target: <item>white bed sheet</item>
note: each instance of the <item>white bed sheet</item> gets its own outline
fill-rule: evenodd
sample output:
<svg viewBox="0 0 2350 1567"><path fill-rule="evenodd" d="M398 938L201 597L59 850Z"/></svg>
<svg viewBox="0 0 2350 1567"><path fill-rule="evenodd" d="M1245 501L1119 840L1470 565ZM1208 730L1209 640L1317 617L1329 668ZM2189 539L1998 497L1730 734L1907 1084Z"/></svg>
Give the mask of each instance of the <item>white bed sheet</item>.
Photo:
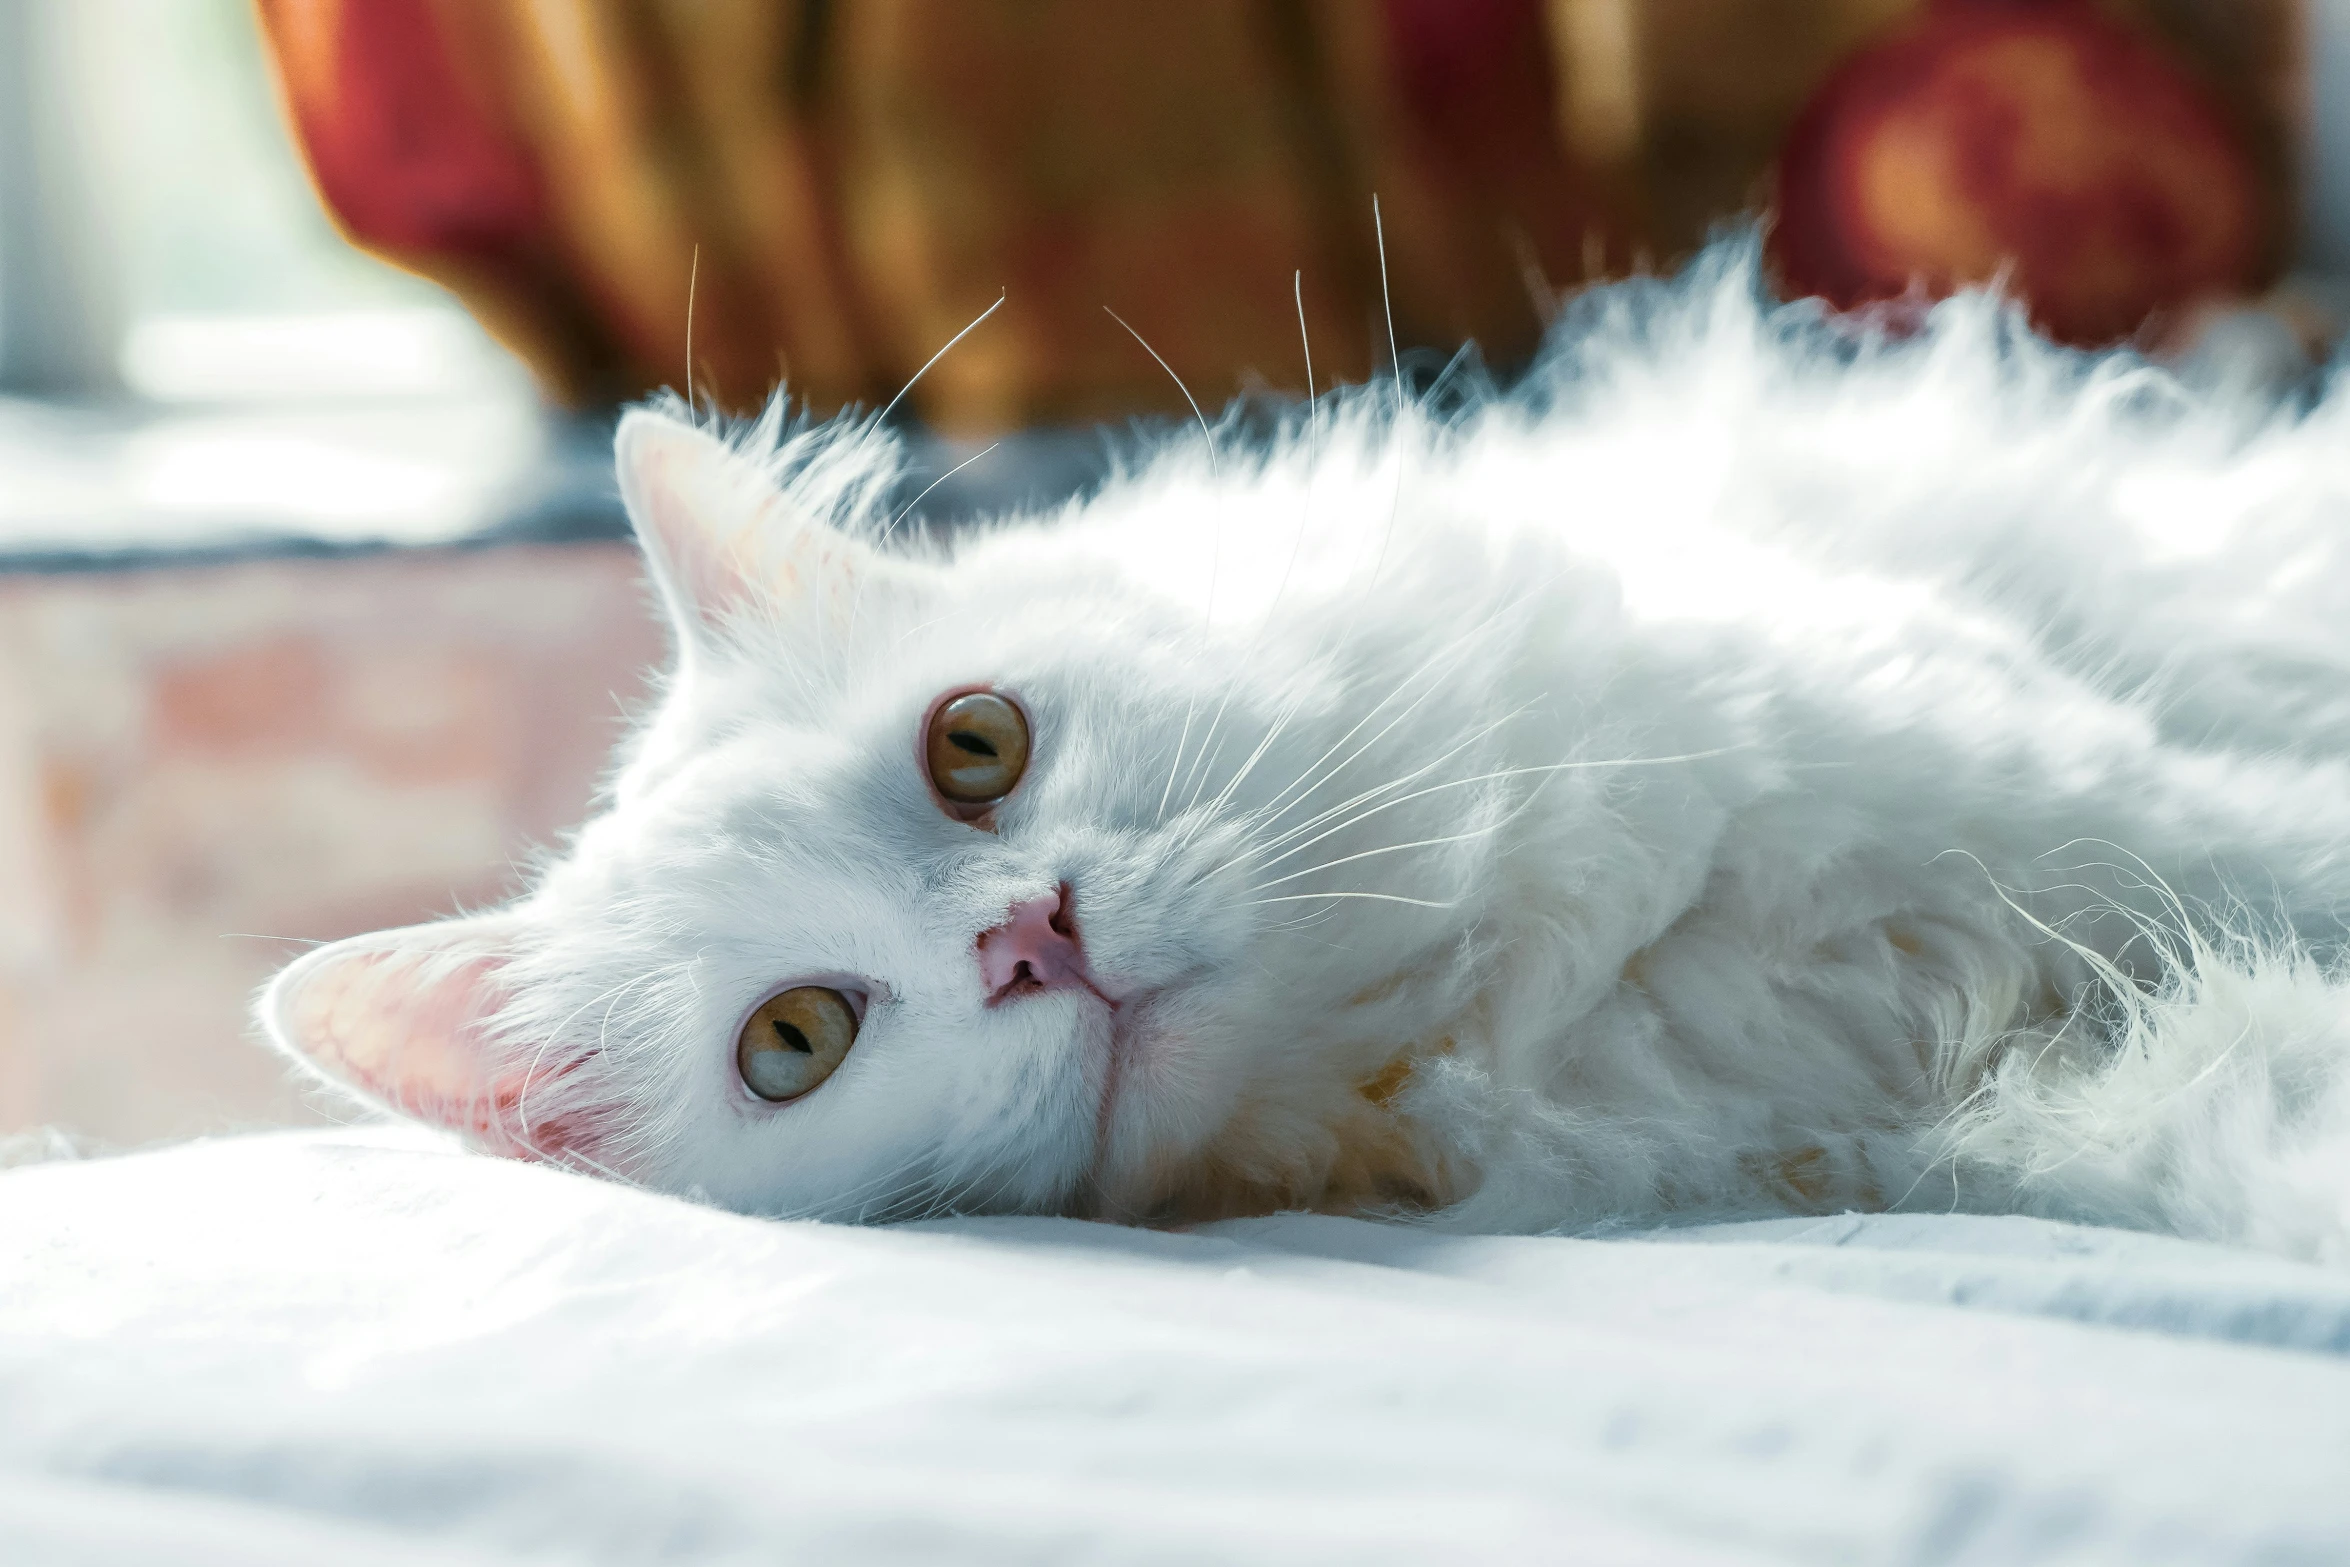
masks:
<svg viewBox="0 0 2350 1567"><path fill-rule="evenodd" d="M358 1134L274 1134L0 1176L0 1560L13 1564L615 1562L2350 1562L2350 1276L2178 1242L2015 1219L1890 1217L1781 1221L1603 1240L1460 1238L1298 1216L1162 1234L1066 1221L988 1219L871 1230L755 1221L541 1170Z"/></svg>

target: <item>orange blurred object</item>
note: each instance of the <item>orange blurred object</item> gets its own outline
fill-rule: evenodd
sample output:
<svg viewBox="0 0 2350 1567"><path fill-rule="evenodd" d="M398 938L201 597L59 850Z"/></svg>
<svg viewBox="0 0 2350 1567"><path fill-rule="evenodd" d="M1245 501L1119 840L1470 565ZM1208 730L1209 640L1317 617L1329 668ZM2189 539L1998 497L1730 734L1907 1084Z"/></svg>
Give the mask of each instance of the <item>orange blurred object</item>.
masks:
<svg viewBox="0 0 2350 1567"><path fill-rule="evenodd" d="M1318 380L1359 379L1385 365L1389 319L1404 351L1476 341L1497 365L1525 357L1562 294L1646 263L1668 267L1769 192L1772 155L1810 101L1782 169L1778 257L1787 280L1848 304L1988 278L2005 262L2049 328L2085 342L2129 333L2151 309L2259 283L2274 253L2300 105L2300 0L1203 0L1156 6L1066 0L256 0L286 108L326 206L359 246L445 285L564 402L594 406L685 383L689 296L695 390L727 408L754 409L778 380L819 409L886 402L981 310L1003 306L915 385L902 406L937 429L963 435L1188 407L1168 373L1103 311L1115 309L1208 407L1255 387L1303 390L1297 277ZM2208 69L2228 109L2186 71Z"/></svg>
<svg viewBox="0 0 2350 1567"><path fill-rule="evenodd" d="M2003 274L2046 333L2088 345L2129 337L2160 312L2257 290L2273 272L2280 224L2276 204L2231 113L2197 77L2153 41L2085 0L1943 0L1846 62L1822 86L1789 133L1778 169L1771 254L1788 294L1818 295L1845 309L1987 282Z"/></svg>
<svg viewBox="0 0 2350 1567"><path fill-rule="evenodd" d="M819 408L887 402L957 332L1001 297L1003 308L919 381L906 403L932 426L960 433L1187 408L1167 372L1104 312L1114 308L1210 407L1251 386L1302 387L1304 327L1320 381L1364 378L1387 358L1388 303L1403 348L1478 340L1499 360L1525 354L1538 339L1551 290L1627 261L1633 248L1592 179L1559 147L1545 0L1201 0L1177 7L1041 0L257 0L283 98L323 200L355 244L447 285L566 402L592 404L685 384L689 294L696 388L724 406L754 409L779 379ZM1382 201L1384 259L1373 234L1372 194Z"/></svg>

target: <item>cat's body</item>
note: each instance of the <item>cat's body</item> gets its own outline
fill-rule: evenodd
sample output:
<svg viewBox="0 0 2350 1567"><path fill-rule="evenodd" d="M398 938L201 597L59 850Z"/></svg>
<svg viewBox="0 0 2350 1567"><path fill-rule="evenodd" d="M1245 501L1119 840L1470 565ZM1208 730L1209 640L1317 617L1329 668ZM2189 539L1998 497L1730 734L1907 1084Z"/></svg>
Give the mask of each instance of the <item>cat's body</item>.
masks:
<svg viewBox="0 0 2350 1567"><path fill-rule="evenodd" d="M967 1207L1186 1219L1303 1206L1529 1230L1792 1206L2018 1207L2350 1256L2350 990L2331 978L2350 898L2350 398L2263 423L2119 360L2094 370L2016 337L1987 301L1960 302L1924 338L1856 354L1792 317L1764 317L1735 256L1679 287L1592 305L1523 393L1443 424L1373 388L1298 418L1270 450L1181 436L1083 505L912 550L881 540L893 453L859 426L751 435L743 458L663 414L635 414L621 436L622 481L681 636L680 669L594 823L513 910L324 949L283 976L263 1007L276 1038L373 1097L476 1138L760 1212L869 1217ZM830 1077L783 1103L744 1090L757 1006L788 986L856 1008ZM1003 798L966 807L937 784L938 703L975 690L1015 707L1025 769Z"/></svg>

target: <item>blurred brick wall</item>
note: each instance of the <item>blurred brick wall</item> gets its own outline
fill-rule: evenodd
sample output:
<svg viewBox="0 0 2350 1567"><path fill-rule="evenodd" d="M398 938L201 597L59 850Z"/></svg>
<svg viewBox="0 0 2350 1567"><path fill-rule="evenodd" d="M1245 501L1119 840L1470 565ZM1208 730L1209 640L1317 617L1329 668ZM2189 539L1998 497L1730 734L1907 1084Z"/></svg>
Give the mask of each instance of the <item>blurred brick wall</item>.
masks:
<svg viewBox="0 0 2350 1567"><path fill-rule="evenodd" d="M514 857L578 819L662 638L646 612L631 548L575 545L0 579L0 1134L47 1123L118 1145L218 1128L316 1118L274 1057L248 1035L250 991L302 943L415 920L495 898L510 887Z"/></svg>

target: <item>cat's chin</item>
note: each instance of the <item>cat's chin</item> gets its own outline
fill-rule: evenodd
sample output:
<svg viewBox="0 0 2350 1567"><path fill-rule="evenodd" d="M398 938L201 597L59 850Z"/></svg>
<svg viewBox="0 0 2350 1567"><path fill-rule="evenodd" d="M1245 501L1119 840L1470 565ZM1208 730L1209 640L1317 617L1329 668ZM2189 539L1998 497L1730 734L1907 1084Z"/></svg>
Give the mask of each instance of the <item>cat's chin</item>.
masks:
<svg viewBox="0 0 2350 1567"><path fill-rule="evenodd" d="M1243 1149L1251 1140L1252 1103L1245 1090L1236 1096L1218 1062L1215 1041L1223 1032L1195 994L1180 988L1136 998L1112 1010L1093 1161L1073 1210L1085 1217L1124 1223L1188 1222L1272 1212L1305 1204L1239 1172L1262 1162Z"/></svg>
<svg viewBox="0 0 2350 1567"><path fill-rule="evenodd" d="M1242 1064L1262 1055L1261 1041L1233 1033L1206 991L1182 985L1112 1008L1093 1162L1066 1208L1078 1216L1129 1224L1190 1224L1295 1211L1408 1213L1429 1211L1461 1198L1463 1169L1451 1168L1408 1118L1397 1114L1387 1099L1343 1077L1328 1093L1298 1093L1295 1082L1251 1080Z"/></svg>
<svg viewBox="0 0 2350 1567"><path fill-rule="evenodd" d="M1108 1008L1092 1161L1078 1206L1090 1216L1135 1223L1148 1217L1161 1194L1193 1156L1201 1132L1199 1112L1186 1105L1189 1072L1183 1035L1175 1024L1181 1002L1163 991L1129 996Z"/></svg>

